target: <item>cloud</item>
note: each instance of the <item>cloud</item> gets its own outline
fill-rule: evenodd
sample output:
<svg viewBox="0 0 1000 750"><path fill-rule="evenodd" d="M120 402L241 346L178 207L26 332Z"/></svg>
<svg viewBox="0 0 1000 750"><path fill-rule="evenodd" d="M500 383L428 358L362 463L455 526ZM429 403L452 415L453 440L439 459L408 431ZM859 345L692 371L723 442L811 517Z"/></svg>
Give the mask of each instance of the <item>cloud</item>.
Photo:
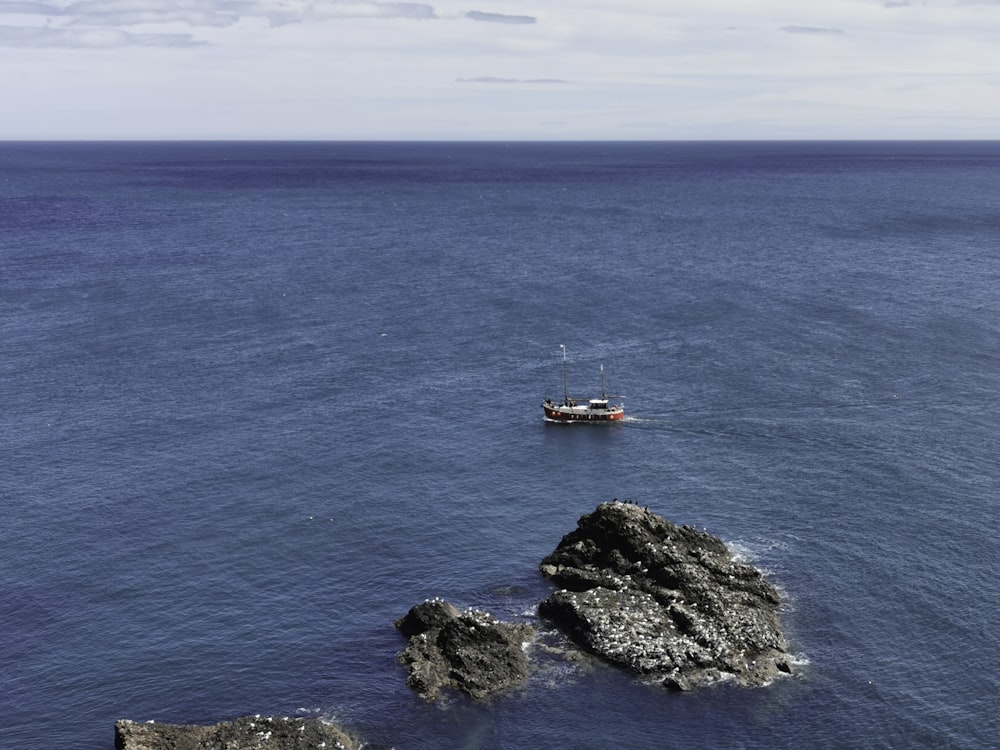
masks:
<svg viewBox="0 0 1000 750"><path fill-rule="evenodd" d="M36 15L60 15L64 13L64 9L54 5L37 2L26 1L20 2L13 0L0 0L0 15L13 14Z"/></svg>
<svg viewBox="0 0 1000 750"><path fill-rule="evenodd" d="M216 0L209 2L194 0L148 0L129 3L116 2L112 0L80 0L67 6L63 12L76 17L78 22L109 25L129 25L141 23L165 23L181 21L193 26L229 26L244 18L258 17L285 23L344 18L401 18L424 19L437 17L433 6L417 2L380 2L376 0L336 0L324 2L313 2L306 0Z"/></svg>
<svg viewBox="0 0 1000 750"><path fill-rule="evenodd" d="M224 27L236 23L240 16L233 9L246 5L232 0L216 0L216 10L209 3L206 8L191 0L162 0L122 2L111 0L85 0L63 4L36 2L32 0L0 0L0 18L16 17L23 22L19 25L8 24L0 26L0 47L32 48L113 49L129 47L157 47L184 48L204 46L190 34L169 30L134 33L120 27L182 23L192 27L205 26Z"/></svg>
<svg viewBox="0 0 1000 750"><path fill-rule="evenodd" d="M37 46L115 47L136 45L143 46L157 45L160 37L171 38L166 46L185 46L177 41L189 35L167 34L138 34L114 33L121 27L163 24L184 24L191 27L228 27L238 22L243 11L253 6L249 3L227 0L205 3L199 3L192 0L134 0L130 2L116 2L112 0L83 0L62 5L24 0L0 0L0 17L13 16L39 17L44 20L45 26L34 25L10 26L0 42L10 44L12 40L18 40L18 46L30 46L30 40L37 39ZM91 44L92 38L100 41ZM70 28L79 29L71 33Z"/></svg>
<svg viewBox="0 0 1000 750"><path fill-rule="evenodd" d="M214 9L211 4L176 2L152 2L128 4L94 0L86 0L66 6L64 15L69 16L73 25L112 27L148 24L183 23L193 27L226 27L239 22L242 5L230 2L218 2Z"/></svg>
<svg viewBox="0 0 1000 750"><path fill-rule="evenodd" d="M0 26L0 46L20 48L60 48L109 49L133 46L146 47L192 47L201 45L189 34L158 34L154 33L136 34L114 29L69 29L65 28Z"/></svg>
<svg viewBox="0 0 1000 750"><path fill-rule="evenodd" d="M465 17L475 21L509 24L535 24L537 19L533 16L521 15L511 15L499 13L476 11L466 11Z"/></svg>
<svg viewBox="0 0 1000 750"><path fill-rule="evenodd" d="M562 79L549 78L527 79L506 78L486 76L471 78L461 78L455 79L459 82L466 83L509 84L565 84L570 82Z"/></svg>
<svg viewBox="0 0 1000 750"><path fill-rule="evenodd" d="M243 15L249 17L265 17L275 26L314 21L325 21L345 19L404 19L425 20L438 18L434 7L428 4L411 2L379 2L372 0L349 0L323 3L303 2L263 2L240 4L246 6Z"/></svg>
<svg viewBox="0 0 1000 750"><path fill-rule="evenodd" d="M22 25L5 25L0 36L0 46L45 48L50 47L111 48L134 46L157 46L180 47L201 46L190 34L173 32L180 25L195 29L232 27L247 19L264 19L273 27L299 23L345 19L435 19L437 15L432 5L418 2L380 2L376 0L202 0L80 0L63 4L30 0L0 0L0 18L17 16L20 21L28 20ZM138 26L158 26L172 26L167 33L128 33L122 29Z"/></svg>
<svg viewBox="0 0 1000 750"><path fill-rule="evenodd" d="M793 34L806 34L829 35L837 35L845 33L841 29L833 28L805 26L794 25L781 26L780 31Z"/></svg>
<svg viewBox="0 0 1000 750"><path fill-rule="evenodd" d="M311 3L309 16L320 18L393 18L432 19L437 17L433 6L422 3L400 2L336 2L314 9Z"/></svg>

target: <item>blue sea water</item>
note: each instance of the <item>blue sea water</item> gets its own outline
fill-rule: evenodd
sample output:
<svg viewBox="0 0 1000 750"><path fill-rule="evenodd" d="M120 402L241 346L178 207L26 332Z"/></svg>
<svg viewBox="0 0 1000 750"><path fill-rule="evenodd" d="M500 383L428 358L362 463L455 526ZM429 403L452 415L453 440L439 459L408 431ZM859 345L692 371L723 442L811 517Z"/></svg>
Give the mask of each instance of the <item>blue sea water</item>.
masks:
<svg viewBox="0 0 1000 750"><path fill-rule="evenodd" d="M1000 745L1000 520L1000 143L8 143L0 145L0 747L111 749L115 719L210 723L253 713L328 716L398 750L662 748L974 748ZM429 596L527 621L549 589L536 567L583 514L612 497L635 500L674 522L704 527L769 574L785 595L783 619L800 666L798 676L761 689L720 688L681 696L650 688L613 669L546 661L523 689L480 706L457 698L429 706L406 689L393 620ZM597 392L603 363L610 392L623 394L628 420L618 425L553 425L542 421L541 399L562 396L561 343L569 350L569 390L583 397Z"/></svg>

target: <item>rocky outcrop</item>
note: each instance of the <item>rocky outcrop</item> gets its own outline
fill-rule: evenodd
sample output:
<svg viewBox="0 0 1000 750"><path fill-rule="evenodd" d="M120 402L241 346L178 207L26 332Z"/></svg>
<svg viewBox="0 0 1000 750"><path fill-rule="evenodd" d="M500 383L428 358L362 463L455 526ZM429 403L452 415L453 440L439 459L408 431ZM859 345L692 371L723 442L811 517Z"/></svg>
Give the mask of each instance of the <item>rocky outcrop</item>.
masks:
<svg viewBox="0 0 1000 750"><path fill-rule="evenodd" d="M362 743L334 725L313 718L252 716L210 726L164 724L151 722L143 723L120 719L115 726L115 750L307 750L360 750Z"/></svg>
<svg viewBox="0 0 1000 750"><path fill-rule="evenodd" d="M536 630L529 625L496 621L489 613L473 610L461 613L449 603L439 600L431 600L412 607L408 614L396 622L396 626L410 641L398 658L408 669L407 684L421 695L433 701L444 687L460 691L478 700L521 684L528 677L528 663L524 648Z"/></svg>
<svg viewBox="0 0 1000 750"><path fill-rule="evenodd" d="M539 611L584 650L673 690L686 690L728 679L744 685L762 685L793 670L779 622L780 593L757 569L737 561L719 538L687 526L677 526L634 504L613 501L580 518L576 530L566 535L540 566L541 572L560 588L539 605ZM431 701L447 688L480 700L522 684L530 674L525 645L536 637L536 628L528 624L500 622L484 611L460 611L442 600L430 600L414 607L394 624L409 641L397 658L408 668L407 685ZM257 716L209 726L178 725L119 720L115 727L115 750L346 750L375 749L336 726L318 719Z"/></svg>
<svg viewBox="0 0 1000 750"><path fill-rule="evenodd" d="M780 598L776 588L754 567L737 562L720 539L687 526L677 526L638 505L616 501L604 504L578 520L578 528L563 538L555 550L542 561L539 570L561 588L540 604L540 613L565 632L581 647L612 663L674 689L685 690L730 678L744 685L761 685L792 669L778 617Z"/></svg>

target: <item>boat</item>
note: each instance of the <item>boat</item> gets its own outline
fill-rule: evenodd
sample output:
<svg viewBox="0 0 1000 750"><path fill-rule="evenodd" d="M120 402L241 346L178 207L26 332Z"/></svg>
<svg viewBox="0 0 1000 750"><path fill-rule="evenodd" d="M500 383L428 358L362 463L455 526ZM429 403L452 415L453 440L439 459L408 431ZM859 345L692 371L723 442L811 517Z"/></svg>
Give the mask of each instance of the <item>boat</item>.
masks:
<svg viewBox="0 0 1000 750"><path fill-rule="evenodd" d="M623 406L619 403L611 403L605 392L603 363L600 368L601 376L601 398L578 399L570 397L568 393L567 362L567 354L565 345L560 345L563 357L564 398L562 402L557 402L547 397L542 405L546 420L554 422L608 422L624 420L624 413Z"/></svg>

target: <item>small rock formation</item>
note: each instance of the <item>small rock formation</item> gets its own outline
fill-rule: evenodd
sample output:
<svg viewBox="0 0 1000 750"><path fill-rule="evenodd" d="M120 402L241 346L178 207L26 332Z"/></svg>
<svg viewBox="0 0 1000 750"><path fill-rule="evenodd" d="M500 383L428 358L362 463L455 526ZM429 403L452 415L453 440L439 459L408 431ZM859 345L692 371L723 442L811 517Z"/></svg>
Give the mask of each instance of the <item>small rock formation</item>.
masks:
<svg viewBox="0 0 1000 750"><path fill-rule="evenodd" d="M780 674L792 672L778 617L779 593L754 567L736 562L721 539L687 526L678 527L638 505L616 501L602 504L594 512L579 519L577 529L564 537L540 565L541 572L561 588L540 604L539 612L567 633L580 646L604 659L676 690L686 690L727 679L749 686L766 684Z"/></svg>
<svg viewBox="0 0 1000 750"><path fill-rule="evenodd" d="M523 645L533 637L535 629L530 625L499 622L487 613L473 609L461 614L453 605L442 600L431 600L415 606L394 624L410 642L397 658L408 668L407 684L425 698L433 701L443 687L467 693L474 699L481 699L522 683L528 677L528 663Z"/></svg>
<svg viewBox="0 0 1000 750"><path fill-rule="evenodd" d="M294 717L271 717L253 716L209 726L142 723L126 720L117 721L115 727L115 750L265 750L360 750L363 744L336 726L317 719Z"/></svg>

